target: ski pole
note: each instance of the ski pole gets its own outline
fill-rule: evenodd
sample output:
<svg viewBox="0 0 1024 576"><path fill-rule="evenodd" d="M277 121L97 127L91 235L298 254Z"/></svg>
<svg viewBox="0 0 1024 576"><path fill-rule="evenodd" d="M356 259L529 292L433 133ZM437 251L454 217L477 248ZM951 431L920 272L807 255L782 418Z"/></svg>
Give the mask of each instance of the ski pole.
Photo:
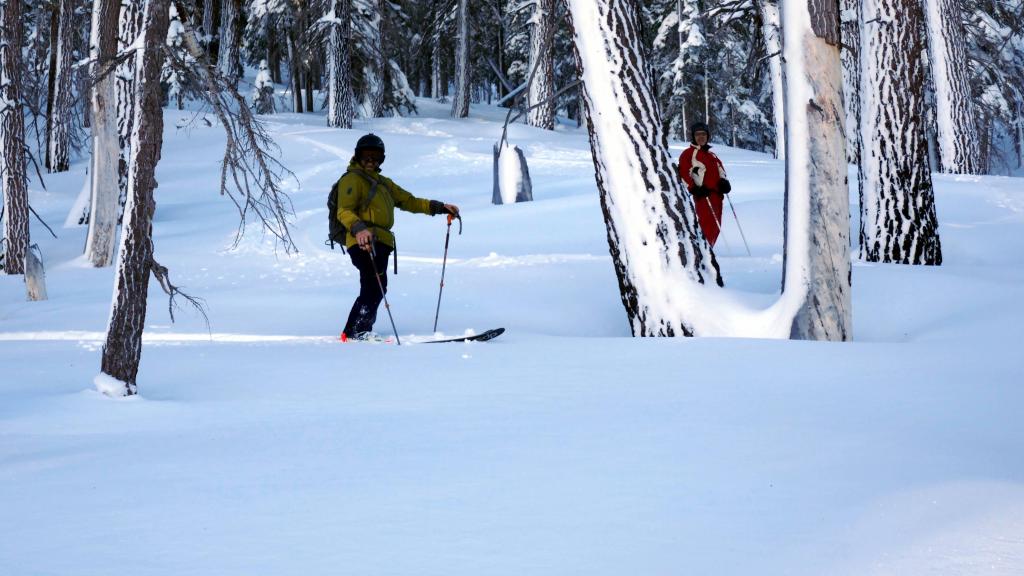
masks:
<svg viewBox="0 0 1024 576"><path fill-rule="evenodd" d="M741 226L736 212L733 204L729 198L728 194L726 194L726 199L727 199L735 220L740 233L744 243L748 256L752 256L750 249Z"/></svg>
<svg viewBox="0 0 1024 576"><path fill-rule="evenodd" d="M731 247L728 242L725 238L724 234L722 234L722 230L719 217L715 211L710 201L710 197L705 197L710 211L718 229L719 235L722 239L725 244L726 248L731 255L732 252Z"/></svg>
<svg viewBox="0 0 1024 576"><path fill-rule="evenodd" d="M371 253L376 280L381 291L383 300L396 339L397 345L401 345L400 339L395 324L390 308L389 302L386 297L386 293L380 275L376 267L376 256L373 244L371 242Z"/></svg>
<svg viewBox="0 0 1024 576"><path fill-rule="evenodd" d="M447 218L447 227L441 276L437 306L433 330L435 332L437 331L437 327L439 315L439 311L444 283L444 279L446 268L446 262L449 245L450 233L453 218L458 218L459 222L459 236L462 232L462 223L461 216L454 216L449 214Z"/></svg>

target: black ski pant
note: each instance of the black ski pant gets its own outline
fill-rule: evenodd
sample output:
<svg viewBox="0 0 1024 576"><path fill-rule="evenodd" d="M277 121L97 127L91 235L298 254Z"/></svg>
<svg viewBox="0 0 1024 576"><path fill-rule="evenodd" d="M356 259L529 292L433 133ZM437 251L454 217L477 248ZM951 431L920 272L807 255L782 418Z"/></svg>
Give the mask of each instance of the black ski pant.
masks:
<svg viewBox="0 0 1024 576"><path fill-rule="evenodd" d="M355 336L362 333L371 331L376 320L377 311L383 296L381 289L381 284L387 290L387 273L388 261L392 248L380 242L374 242L375 256L355 245L347 250L354 266L359 270L360 278L360 292L352 307L343 332L349 336ZM380 284L376 281L379 274Z"/></svg>

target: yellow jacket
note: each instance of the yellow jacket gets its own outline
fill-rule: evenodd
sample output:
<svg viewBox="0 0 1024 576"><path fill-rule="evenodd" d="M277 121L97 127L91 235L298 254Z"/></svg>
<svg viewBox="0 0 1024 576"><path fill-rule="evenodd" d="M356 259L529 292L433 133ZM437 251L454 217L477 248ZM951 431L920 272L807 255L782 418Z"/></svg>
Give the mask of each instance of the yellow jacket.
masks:
<svg viewBox="0 0 1024 576"><path fill-rule="evenodd" d="M443 203L416 197L386 177L378 173L371 174L362 169L357 162L351 162L346 173L336 182L338 197L336 218L343 224L348 231L345 241L346 248L350 248L357 243L354 235L364 229L371 229L376 239L394 248L396 239L391 231L394 221L394 211L396 207L405 211L433 215L444 212ZM375 186L375 191L371 198L370 190Z"/></svg>

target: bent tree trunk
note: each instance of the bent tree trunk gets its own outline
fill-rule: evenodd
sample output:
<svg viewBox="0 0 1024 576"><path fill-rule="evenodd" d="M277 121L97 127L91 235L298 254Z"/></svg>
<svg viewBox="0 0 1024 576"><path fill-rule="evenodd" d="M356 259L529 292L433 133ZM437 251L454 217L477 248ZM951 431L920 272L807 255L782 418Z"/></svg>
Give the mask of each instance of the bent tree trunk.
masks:
<svg viewBox="0 0 1024 576"><path fill-rule="evenodd" d="M8 275L25 274L25 260L29 245L29 210L27 188L26 161L24 151L24 117L20 104L22 100L20 83L22 60L21 46L22 30L21 0L0 0L0 185L3 191L4 223L4 270Z"/></svg>
<svg viewBox="0 0 1024 576"><path fill-rule="evenodd" d="M938 265L942 260L926 137L923 124L925 71L922 35L922 8L919 0L865 0L863 4L862 41L862 104L861 108L862 152L859 173L861 180L861 258L874 262Z"/></svg>
<svg viewBox="0 0 1024 576"><path fill-rule="evenodd" d="M92 75L95 82L92 92L92 169L91 178L92 190L88 232L85 254L90 263L96 267L110 266L112 262L119 214L118 205L119 191L118 178L119 148L116 109L116 76L110 69L111 62L116 54L120 3L116 0L94 0L93 7L90 55L92 60Z"/></svg>
<svg viewBox="0 0 1024 576"><path fill-rule="evenodd" d="M838 1L784 0L784 36L787 89L787 107L786 115L788 151L786 155L786 217L783 301L790 298L801 301L791 327L791 338L844 341L851 339L851 268L849 244L850 219L845 147L842 67L841 63Z"/></svg>
<svg viewBox="0 0 1024 576"><path fill-rule="evenodd" d="M683 192L667 152L667 134L660 119L660 110L651 88L649 65L645 57L634 3L614 0L568 0L569 13L578 65L583 82L583 95L597 183L608 234L609 247L618 278L622 299L634 336L675 336L696 334L690 314L697 310L699 285L708 282L722 284L717 263L707 243L697 231L693 204Z"/></svg>
<svg viewBox="0 0 1024 576"><path fill-rule="evenodd" d="M102 356L101 371L124 384L123 395L136 394L136 381L142 349L142 337L146 313L148 284L153 264L152 220L155 209L154 192L156 187L155 172L161 153L163 124L159 84L164 55L163 47L169 23L169 0L146 0L143 18L144 49L136 53L136 67L138 71L132 138L137 147L133 148L129 167L128 200L125 210L124 227L120 245L114 295Z"/></svg>

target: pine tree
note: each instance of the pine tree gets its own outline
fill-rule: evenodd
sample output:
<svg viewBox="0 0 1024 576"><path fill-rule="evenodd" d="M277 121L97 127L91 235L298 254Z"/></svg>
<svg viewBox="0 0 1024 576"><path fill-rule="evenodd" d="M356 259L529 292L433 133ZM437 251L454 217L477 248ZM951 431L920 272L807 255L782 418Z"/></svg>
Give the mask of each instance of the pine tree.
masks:
<svg viewBox="0 0 1024 576"><path fill-rule="evenodd" d="M24 134L25 130L21 91L22 55L22 13L20 0L0 0L0 183L3 189L4 224L3 245L3 259L4 271L8 274L24 274L26 257L29 247L29 213Z"/></svg>
<svg viewBox="0 0 1024 576"><path fill-rule="evenodd" d="M330 0L331 11L328 16L330 21L329 42L327 47L328 89L328 101L327 122L328 126L350 129L355 115L351 75L352 16L351 0Z"/></svg>
<svg viewBox="0 0 1024 576"><path fill-rule="evenodd" d="M219 46L217 67L222 76L229 79L236 84L242 75L241 58L240 54L242 33L241 10L240 0L223 0L219 33Z"/></svg>
<svg viewBox="0 0 1024 576"><path fill-rule="evenodd" d="M556 104L553 100L554 92L554 64L555 0L537 0L531 20L530 62L533 77L529 89L529 104L528 125L552 131L555 125Z"/></svg>
<svg viewBox="0 0 1024 576"><path fill-rule="evenodd" d="M850 221L845 148L842 67L840 53L839 3L835 1L803 0L782 0L786 12L785 53L787 89L786 140L790 145L786 157L786 221L783 300L794 296L801 302L791 327L791 338L845 341L852 337L851 290L851 269L849 245Z"/></svg>
<svg viewBox="0 0 1024 576"><path fill-rule="evenodd" d="M91 199L88 232L85 251L86 258L95 267L111 266L114 254L117 222L120 214L118 209L119 187L119 144L116 103L116 80L113 68L117 49L119 18L119 0L94 0L90 38L91 75L94 82L91 95L92 161L91 170Z"/></svg>
<svg viewBox="0 0 1024 576"><path fill-rule="evenodd" d="M469 54L470 50L468 0L458 0L457 37L455 87L455 93L453 97L451 116L457 118L464 118L469 116L470 90L471 84Z"/></svg>
<svg viewBox="0 0 1024 576"><path fill-rule="evenodd" d="M131 150L128 203L125 208L124 229L120 245L113 301L102 353L101 371L119 382L123 389L107 392L133 396L137 390L136 382L142 350L142 336L145 323L149 278L154 269L152 235L152 222L155 209L154 190L157 186L155 171L161 155L163 124L159 83L169 22L169 0L145 0L142 28L143 34L143 49L137 56L138 78L132 140L139 145Z"/></svg>
<svg viewBox="0 0 1024 576"><path fill-rule="evenodd" d="M54 9L57 17L53 23L56 41L51 49L53 53L51 71L52 94L49 99L50 103L47 115L47 143L46 166L51 173L68 171L69 167L69 150L71 137L72 123L68 121L71 117L74 98L72 81L74 73L72 68L75 33L74 24L75 0L60 0Z"/></svg>
<svg viewBox="0 0 1024 576"><path fill-rule="evenodd" d="M859 172L862 184L860 246L861 257L867 261L941 265L942 258L927 145L923 123L925 81L922 8L918 0L866 0L863 5L862 46L862 154Z"/></svg>
<svg viewBox="0 0 1024 576"><path fill-rule="evenodd" d="M653 94L650 70L640 36L635 4L612 0L569 0L569 11L584 90L584 99L598 189L608 231L609 248L616 268L622 299L634 336L694 335L687 284L721 283L718 267L709 246L697 230L693 204L683 192L667 151L667 135L660 117L660 108Z"/></svg>
<svg viewBox="0 0 1024 576"><path fill-rule="evenodd" d="M844 99L846 114L847 161L852 164L859 165L861 156L861 92L861 51L860 46L862 13L861 0L841 0L841 34L843 39L841 54L843 67Z"/></svg>

